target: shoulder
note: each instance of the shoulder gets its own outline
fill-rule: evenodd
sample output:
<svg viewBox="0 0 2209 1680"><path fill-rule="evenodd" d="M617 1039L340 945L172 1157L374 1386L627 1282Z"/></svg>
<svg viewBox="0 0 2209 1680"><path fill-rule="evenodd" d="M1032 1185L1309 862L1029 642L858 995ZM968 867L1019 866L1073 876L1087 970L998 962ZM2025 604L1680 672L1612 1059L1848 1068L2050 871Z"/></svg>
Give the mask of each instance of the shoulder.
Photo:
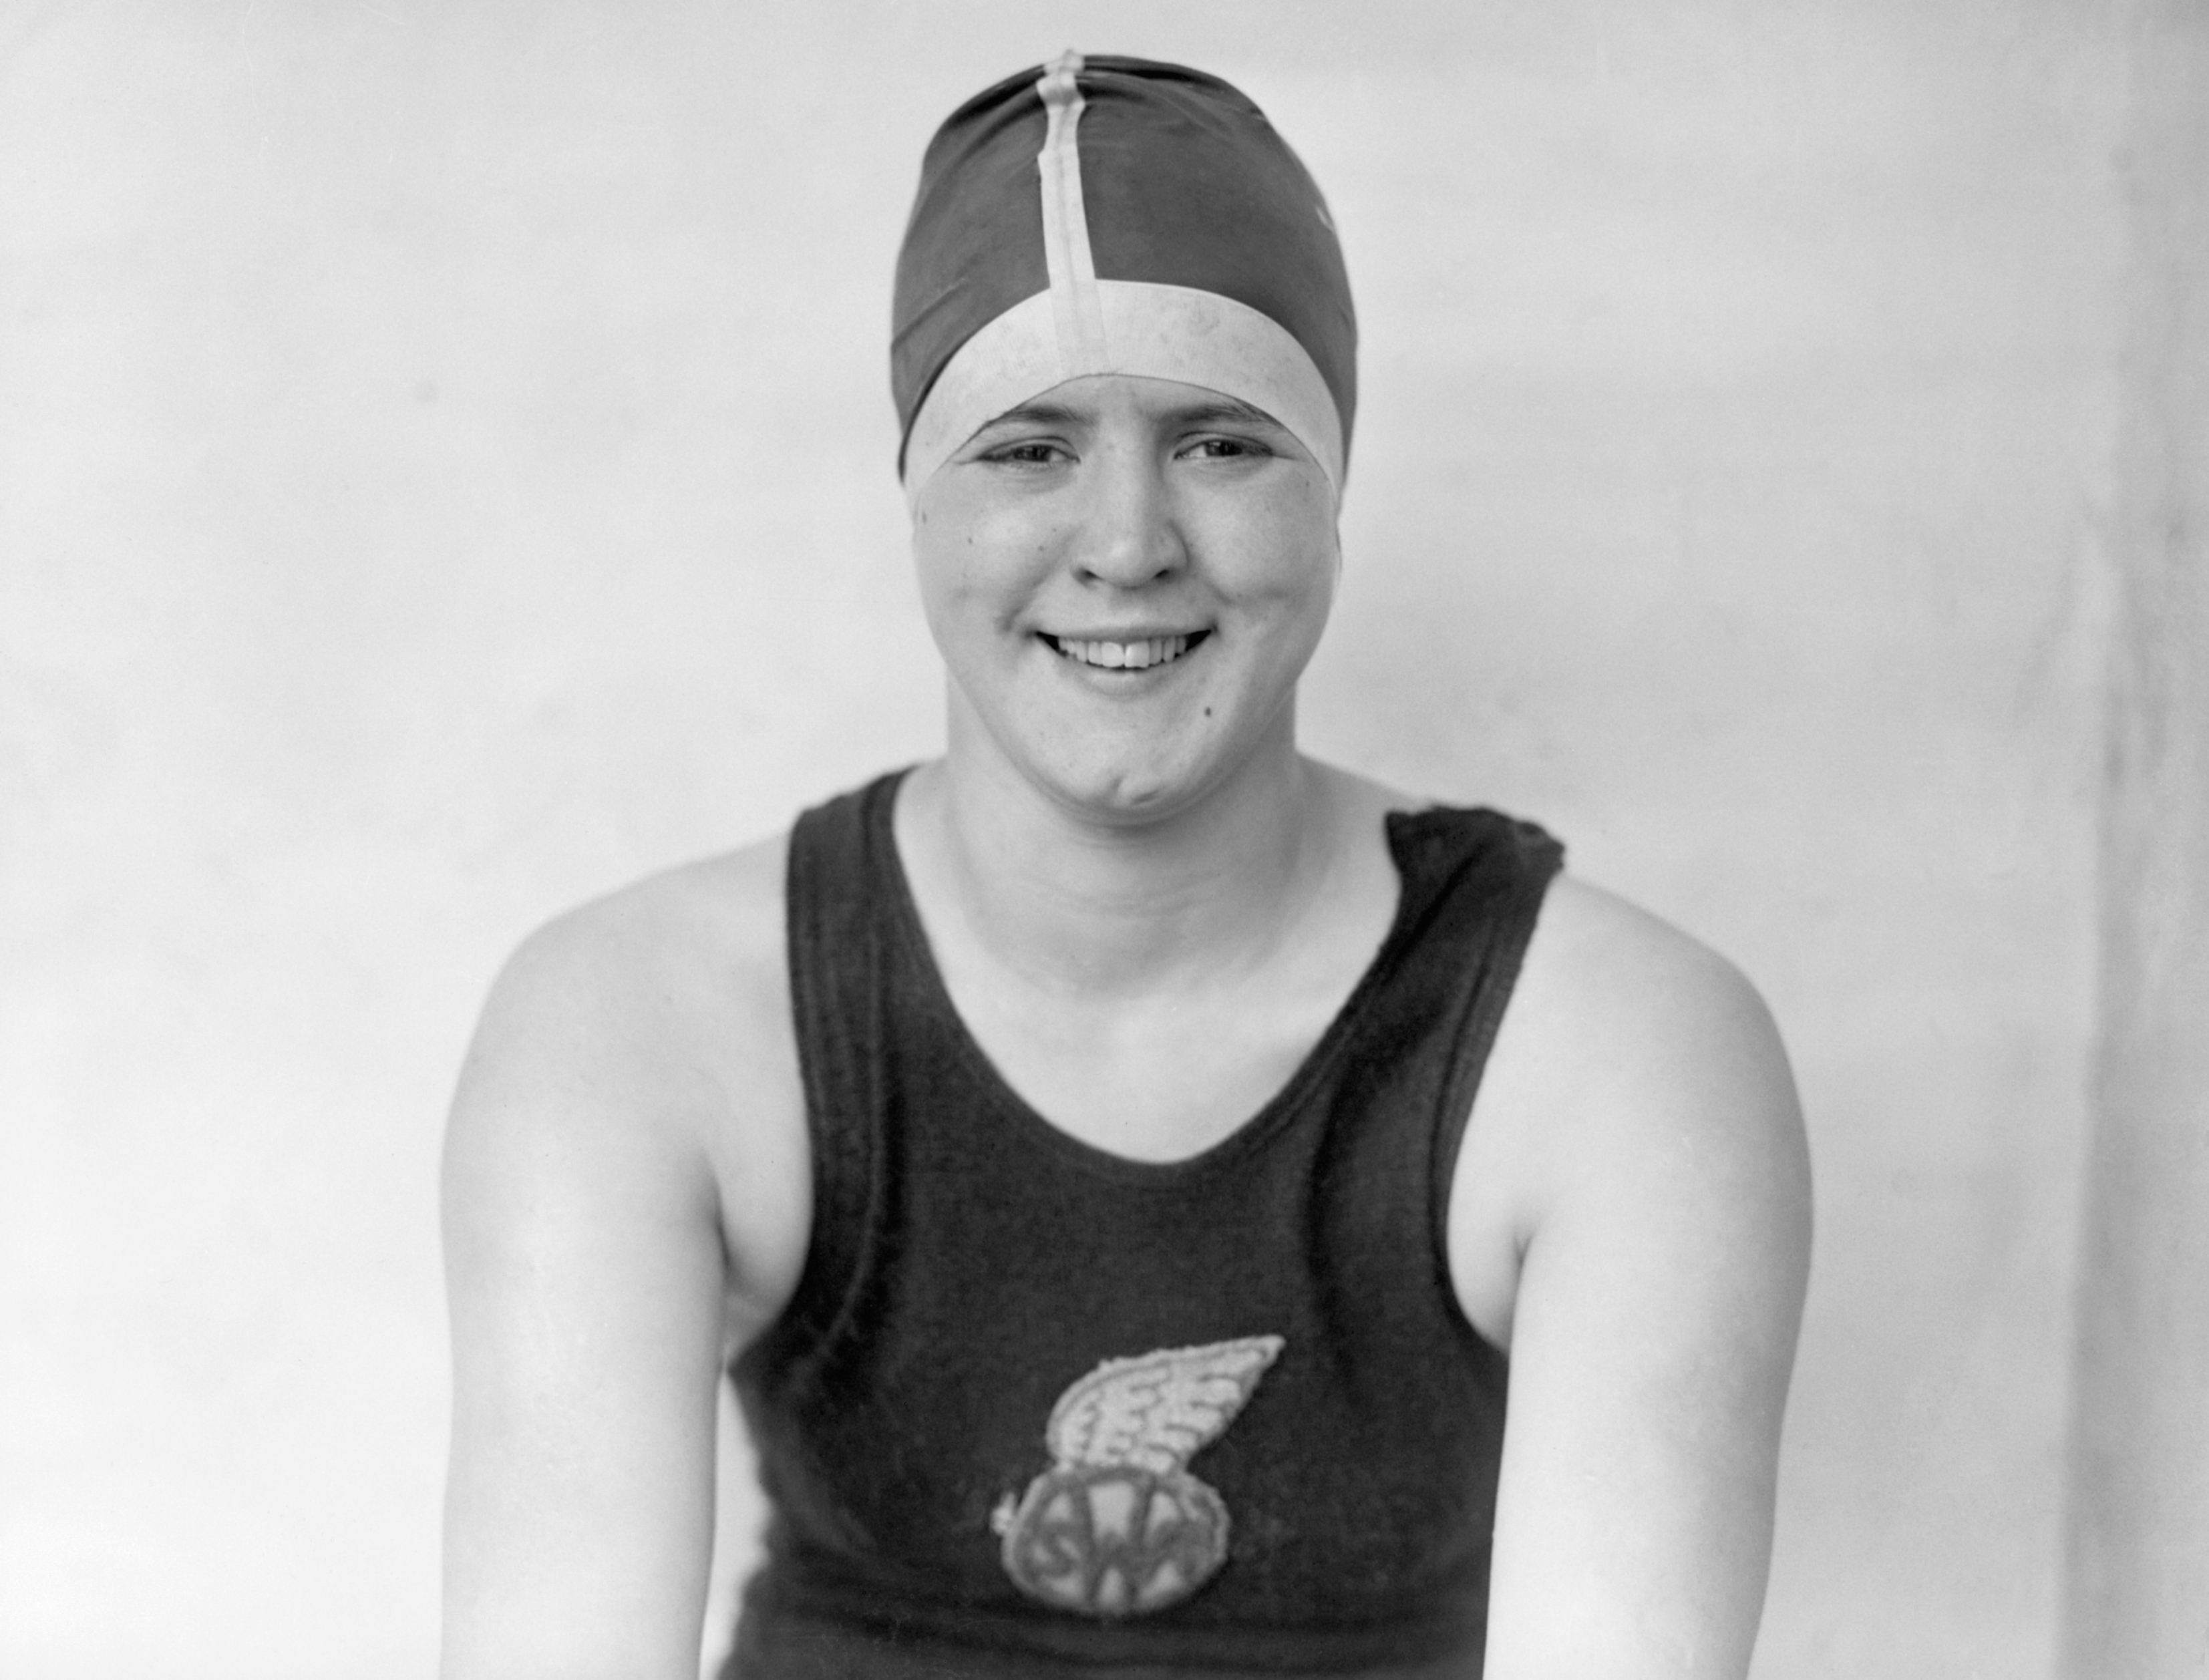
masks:
<svg viewBox="0 0 2209 1680"><path fill-rule="evenodd" d="M731 1342L767 1320L794 1280L809 1219L801 1115L792 1144L772 1003L779 989L780 844L773 843L651 878L559 918L526 939L494 984L454 1099L445 1151L443 1224L453 1354L453 1432L446 1511L446 1666L450 1673L605 1671L650 1659L671 1675L695 1642L710 1545L715 1381Z"/></svg>
<svg viewBox="0 0 2209 1680"><path fill-rule="evenodd" d="M798 1081L788 1014L782 890L787 836L783 834L730 853L657 874L557 917L525 938L494 981L460 1077L447 1139L448 1227L543 1224L575 1201L578 1214L625 1196L635 1217L722 1225L735 1250L755 1240L768 1250L750 1270L773 1274L788 1242L774 1234L789 1213L788 1180L804 1181L802 1106L795 1137L790 1118ZM744 1207L748 1189L763 1205Z"/></svg>
<svg viewBox="0 0 2209 1680"><path fill-rule="evenodd" d="M566 1087L571 1097L650 1098L688 1106L709 1099L711 1087L739 1072L748 1040L784 996L781 886L786 838L780 836L724 856L665 871L561 915L529 935L504 965L492 987L463 1076L463 1092L484 1084Z"/></svg>
<svg viewBox="0 0 2209 1680"><path fill-rule="evenodd" d="M1809 1264L1809 1186L1801 1123L1779 1033L1754 988L1732 964L1664 922L1583 882L1553 883L1475 1109L1466 1150L1482 1153L1467 1224L1452 1206L1452 1271L1469 1316L1510 1352L1509 1409L1497 1508L1489 1651L1494 1671L1739 1675L1747 1672L1768 1562L1779 1438ZM1476 1265L1459 1269L1460 1238Z"/></svg>
<svg viewBox="0 0 2209 1680"><path fill-rule="evenodd" d="M1605 890L1567 874L1551 883L1513 1002L1520 1051L1552 1087L1568 1082L1572 1094L1586 1097L1626 1087L1673 1103L1721 1094L1767 1096L1786 1073L1776 1024L1751 982L1730 960L1671 924Z"/></svg>
<svg viewBox="0 0 2209 1680"><path fill-rule="evenodd" d="M678 1034L698 1026L701 1012L722 1012L733 990L776 982L783 949L782 888L786 834L723 855L663 871L561 914L528 935L505 964L493 986L483 1023L491 1045L502 1045L508 1032L534 1039L542 1028L586 1029L582 1047L610 1048L611 1040Z"/></svg>
<svg viewBox="0 0 2209 1680"><path fill-rule="evenodd" d="M1518 1274L1531 1248L1616 1245L1694 1266L1697 1251L1714 1245L1736 1262L1754 1261L1799 1294L1810 1231L1809 1159L1791 1072L1776 1022L1753 985L1733 963L1678 929L1610 893L1566 875L1550 886L1478 1099L1466 1149L1478 1162L1459 1182L1469 1189L1463 1225L1453 1206L1453 1244L1486 1257L1467 1304L1508 1336Z"/></svg>

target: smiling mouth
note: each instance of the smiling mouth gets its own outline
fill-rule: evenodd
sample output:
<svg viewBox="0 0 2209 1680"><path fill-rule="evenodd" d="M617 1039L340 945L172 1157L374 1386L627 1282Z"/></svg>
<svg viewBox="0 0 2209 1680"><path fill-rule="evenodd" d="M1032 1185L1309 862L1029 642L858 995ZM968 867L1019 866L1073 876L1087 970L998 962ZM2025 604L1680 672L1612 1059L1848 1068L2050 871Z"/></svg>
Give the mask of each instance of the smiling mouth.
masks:
<svg viewBox="0 0 2209 1680"><path fill-rule="evenodd" d="M1206 640L1208 631L1127 641L1064 638L1041 632L1038 638L1063 657L1081 665L1104 669L1139 670L1173 662Z"/></svg>

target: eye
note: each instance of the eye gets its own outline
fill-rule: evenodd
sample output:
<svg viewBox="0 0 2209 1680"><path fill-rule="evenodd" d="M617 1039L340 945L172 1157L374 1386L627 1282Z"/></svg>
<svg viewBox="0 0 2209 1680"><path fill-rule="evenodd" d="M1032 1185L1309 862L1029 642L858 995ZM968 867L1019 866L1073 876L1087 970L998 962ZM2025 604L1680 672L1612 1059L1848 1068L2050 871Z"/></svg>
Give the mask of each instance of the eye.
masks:
<svg viewBox="0 0 2209 1680"><path fill-rule="evenodd" d="M1018 467L1038 467L1052 465L1072 458L1062 444L1049 440L1028 439L1003 443L987 449L980 458L985 461Z"/></svg>
<svg viewBox="0 0 2209 1680"><path fill-rule="evenodd" d="M1214 435L1198 439L1185 446L1183 452L1185 457L1212 461L1225 461L1270 455L1273 452L1261 441L1246 437Z"/></svg>

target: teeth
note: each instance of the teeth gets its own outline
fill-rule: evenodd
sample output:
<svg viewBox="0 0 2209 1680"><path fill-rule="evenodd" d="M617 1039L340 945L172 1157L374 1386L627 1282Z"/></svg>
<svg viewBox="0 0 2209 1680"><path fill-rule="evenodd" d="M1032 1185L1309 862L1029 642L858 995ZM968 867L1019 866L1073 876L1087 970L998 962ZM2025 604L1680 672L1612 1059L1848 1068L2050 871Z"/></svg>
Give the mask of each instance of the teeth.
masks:
<svg viewBox="0 0 2209 1680"><path fill-rule="evenodd" d="M1078 662L1108 669L1140 669L1176 659L1187 651L1190 639L1187 635L1127 642L1053 639L1060 653Z"/></svg>

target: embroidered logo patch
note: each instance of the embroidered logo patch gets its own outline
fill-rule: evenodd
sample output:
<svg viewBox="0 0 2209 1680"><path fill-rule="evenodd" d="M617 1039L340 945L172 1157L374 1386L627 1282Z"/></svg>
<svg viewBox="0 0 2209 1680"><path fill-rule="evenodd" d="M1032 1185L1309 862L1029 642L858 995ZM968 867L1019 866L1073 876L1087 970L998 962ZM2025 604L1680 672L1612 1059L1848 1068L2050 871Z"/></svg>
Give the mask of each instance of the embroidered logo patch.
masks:
<svg viewBox="0 0 2209 1680"><path fill-rule="evenodd" d="M1279 1336L1265 1335L1106 1361L1067 1388L1053 1409L1044 1436L1056 1464L1032 1482L1016 1505L1008 1494L992 1520L1002 1539L1002 1566L1022 1592L1055 1607L1110 1618L1153 1611L1189 1597L1213 1575L1225 1560L1230 1517L1218 1491L1187 1472L1187 1460L1226 1430L1285 1344Z"/></svg>

